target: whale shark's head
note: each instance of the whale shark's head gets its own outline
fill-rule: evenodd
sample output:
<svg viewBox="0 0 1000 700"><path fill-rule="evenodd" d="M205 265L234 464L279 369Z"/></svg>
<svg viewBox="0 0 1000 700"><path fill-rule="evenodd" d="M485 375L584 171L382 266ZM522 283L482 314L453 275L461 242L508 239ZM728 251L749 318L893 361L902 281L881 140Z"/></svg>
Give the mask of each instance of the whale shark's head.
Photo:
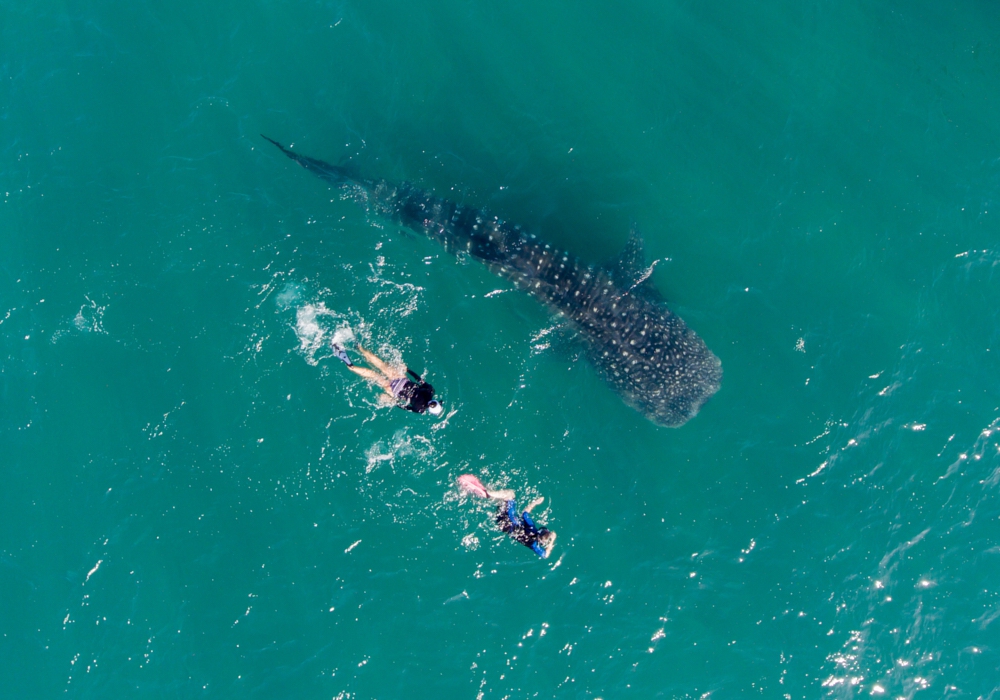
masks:
<svg viewBox="0 0 1000 700"><path fill-rule="evenodd" d="M590 338L589 354L592 361L623 400L653 422L664 427L678 427L696 415L703 404L719 389L722 375L721 363L700 338L677 316L664 307L636 299L618 297L617 303L591 306L593 316L602 318L601 326L605 331Z"/></svg>

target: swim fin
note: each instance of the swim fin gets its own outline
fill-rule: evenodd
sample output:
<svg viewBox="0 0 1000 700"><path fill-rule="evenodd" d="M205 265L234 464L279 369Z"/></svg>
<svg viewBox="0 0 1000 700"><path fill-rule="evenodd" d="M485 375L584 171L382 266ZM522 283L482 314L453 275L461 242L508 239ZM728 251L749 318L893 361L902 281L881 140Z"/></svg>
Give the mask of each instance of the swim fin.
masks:
<svg viewBox="0 0 1000 700"><path fill-rule="evenodd" d="M345 349L340 345L336 343L332 343L331 346L333 350L336 357L345 363L349 367L354 366L347 354Z"/></svg>

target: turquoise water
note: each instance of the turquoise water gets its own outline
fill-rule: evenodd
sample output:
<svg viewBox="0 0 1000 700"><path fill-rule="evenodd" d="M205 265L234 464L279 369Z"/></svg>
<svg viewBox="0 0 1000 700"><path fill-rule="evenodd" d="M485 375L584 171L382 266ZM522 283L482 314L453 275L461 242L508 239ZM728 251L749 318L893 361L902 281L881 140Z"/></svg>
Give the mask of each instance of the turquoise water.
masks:
<svg viewBox="0 0 1000 700"><path fill-rule="evenodd" d="M475 3L0 3L0 666L0 697L464 698L997 697L1000 693L1000 313L1000 127L1000 20L991 4L769 2L520 5ZM502 215L595 263L615 257L633 221L644 234L657 288L724 363L723 389L683 428L659 429L617 400L548 312L473 261L456 260L427 240L386 227L260 140L262 132L332 163L349 156L365 173L410 182ZM450 413L444 421L379 407L373 393L331 358L324 342L345 323L372 348L400 355L439 389ZM455 492L454 478L465 472L545 501L538 517L559 533L553 557L544 562L493 530L489 510Z"/></svg>

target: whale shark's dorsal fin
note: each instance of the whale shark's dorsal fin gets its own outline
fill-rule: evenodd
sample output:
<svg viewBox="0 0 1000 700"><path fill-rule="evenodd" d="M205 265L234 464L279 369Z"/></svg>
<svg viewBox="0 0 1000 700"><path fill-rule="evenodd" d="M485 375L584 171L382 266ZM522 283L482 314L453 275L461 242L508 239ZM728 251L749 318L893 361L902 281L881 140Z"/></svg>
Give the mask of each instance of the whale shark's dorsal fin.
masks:
<svg viewBox="0 0 1000 700"><path fill-rule="evenodd" d="M629 237L624 247L617 258L612 262L611 269L618 282L629 286L637 280L645 266L646 258L643 239L634 222L630 228Z"/></svg>
<svg viewBox="0 0 1000 700"><path fill-rule="evenodd" d="M634 222L630 229L629 238L618 257L606 265L602 267L611 277L624 294L638 294L648 299L659 301L663 298L650 282L653 269L658 261L654 261L651 265L647 265L643 238Z"/></svg>

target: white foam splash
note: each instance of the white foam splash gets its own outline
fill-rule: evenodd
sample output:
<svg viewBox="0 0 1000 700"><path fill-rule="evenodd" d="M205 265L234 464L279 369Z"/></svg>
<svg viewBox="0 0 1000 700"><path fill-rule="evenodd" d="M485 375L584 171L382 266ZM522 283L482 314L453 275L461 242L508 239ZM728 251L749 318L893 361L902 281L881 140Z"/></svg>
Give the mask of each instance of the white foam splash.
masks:
<svg viewBox="0 0 1000 700"><path fill-rule="evenodd" d="M652 275L656 265L660 262L660 259L655 259L645 270L643 273L629 289L620 296L626 296L648 279Z"/></svg>
<svg viewBox="0 0 1000 700"><path fill-rule="evenodd" d="M106 334L103 324L103 316L106 309L106 305L99 305L93 300L89 296L85 296L88 303L82 305L73 320L73 325L78 331L88 333Z"/></svg>
<svg viewBox="0 0 1000 700"><path fill-rule="evenodd" d="M339 327L335 330L331 339L331 342L341 345L345 345L347 343L353 343L355 340L355 336L352 330L349 326L344 325Z"/></svg>
<svg viewBox="0 0 1000 700"><path fill-rule="evenodd" d="M410 436L404 429L395 433L390 441L386 440L379 440L368 448L365 452L365 474L369 474L383 464L387 464L390 468L395 469L397 459L414 457L419 461L426 462L434 452L433 443L425 437L418 435Z"/></svg>
<svg viewBox="0 0 1000 700"><path fill-rule="evenodd" d="M316 365L321 357L317 357L321 350L329 347L330 342L343 343L354 341L354 333L348 324L341 315L327 308L321 301L317 304L306 304L300 307L296 311L295 333L299 341L299 351L310 365ZM335 324L335 328L331 331L328 327ZM323 319L333 319L332 323Z"/></svg>
<svg viewBox="0 0 1000 700"><path fill-rule="evenodd" d="M99 568L103 561L104 560L98 560L94 567L87 573L85 579L84 584L88 582L92 575L97 572Z"/></svg>
<svg viewBox="0 0 1000 700"><path fill-rule="evenodd" d="M444 605L451 603L469 599L467 591L463 590L462 592L451 597L444 601Z"/></svg>

